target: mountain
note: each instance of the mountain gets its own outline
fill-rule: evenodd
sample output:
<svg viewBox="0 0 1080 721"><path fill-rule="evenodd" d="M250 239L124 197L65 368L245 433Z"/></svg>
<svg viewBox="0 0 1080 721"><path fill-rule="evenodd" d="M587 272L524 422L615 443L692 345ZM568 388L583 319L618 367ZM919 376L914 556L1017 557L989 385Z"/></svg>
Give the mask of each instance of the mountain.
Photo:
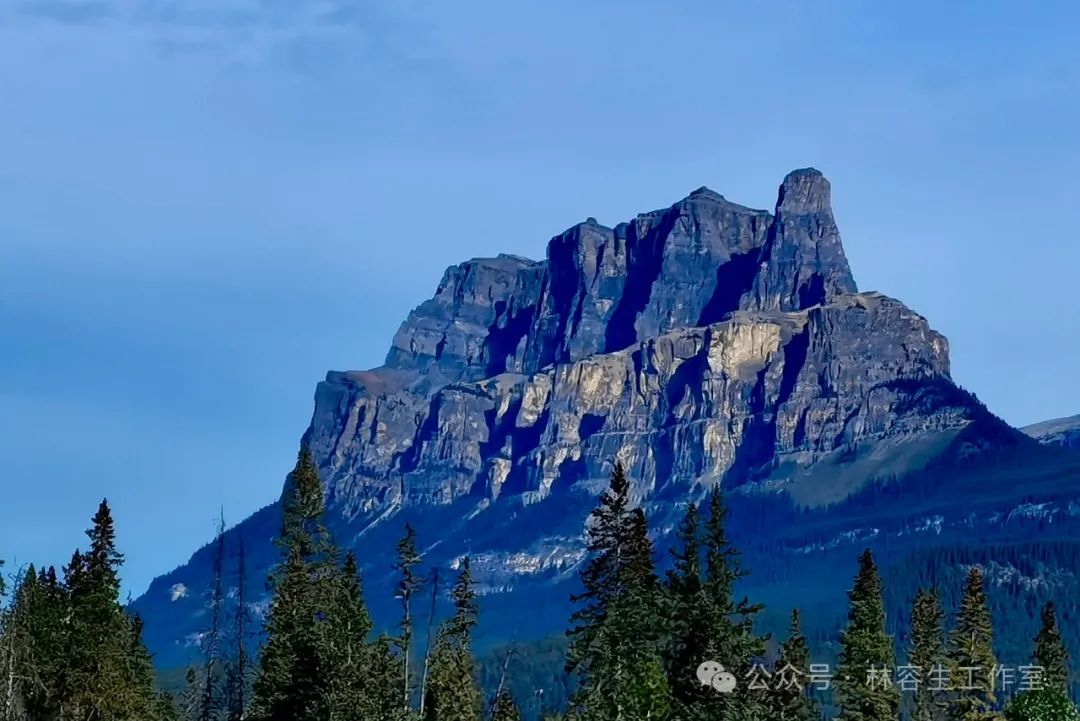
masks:
<svg viewBox="0 0 1080 721"><path fill-rule="evenodd" d="M1067 448L1080 449L1080 414L1069 417L1051 420L1030 425L1020 429L1026 434L1044 444L1062 446Z"/></svg>
<svg viewBox="0 0 1080 721"><path fill-rule="evenodd" d="M591 218L552 238L542 262L509 255L467 261L446 271L433 297L412 311L395 336L383 367L365 371L331 372L316 388L314 414L302 442L313 450L327 492L329 525L342 545L356 548L363 561L366 593L379 623L395 624L390 557L405 520L417 527L430 566L452 568L468 553L483 596L481 631L487 642L540 639L563 631L583 549L582 526L616 460L624 464L662 554L684 506L718 483L728 491L731 535L744 551L746 591L769 606L765 624L783 624L792 605L802 606L808 632L825 655L839 621L856 554L868 545L878 553L890 585L890 619L899 630L917 583L941 582L949 599L968 565L983 564L994 587L995 613L1010 629L1001 640L1003 656L1024 663L1038 601L1058 597L1064 629L1080 639L1080 588L1080 454L1039 444L996 417L950 378L947 340L895 298L857 290L832 213L829 182L816 170L803 168L783 179L774 212L747 208L703 187L671 206L607 228ZM204 626L213 550L207 546L183 566L155 580L134 606L146 621L146 639L164 668L190 662ZM226 544L246 540L250 599L263 593L262 579L277 557L271 543L281 514L275 502L228 532Z"/></svg>

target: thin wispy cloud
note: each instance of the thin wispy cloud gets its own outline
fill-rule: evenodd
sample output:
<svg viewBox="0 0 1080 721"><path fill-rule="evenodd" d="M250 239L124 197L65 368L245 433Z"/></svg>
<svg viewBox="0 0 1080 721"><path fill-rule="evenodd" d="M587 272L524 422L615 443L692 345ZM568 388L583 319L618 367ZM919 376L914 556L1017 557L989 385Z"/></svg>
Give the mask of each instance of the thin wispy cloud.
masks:
<svg viewBox="0 0 1080 721"><path fill-rule="evenodd" d="M216 52L230 59L252 62L283 60L299 70L317 69L332 63L371 57L409 62L420 59L430 47L427 28L421 17L421 4L383 0L190 0L22 0L11 4L0 15L9 24L35 24L101 32L107 28L139 31L152 46L165 53Z"/></svg>

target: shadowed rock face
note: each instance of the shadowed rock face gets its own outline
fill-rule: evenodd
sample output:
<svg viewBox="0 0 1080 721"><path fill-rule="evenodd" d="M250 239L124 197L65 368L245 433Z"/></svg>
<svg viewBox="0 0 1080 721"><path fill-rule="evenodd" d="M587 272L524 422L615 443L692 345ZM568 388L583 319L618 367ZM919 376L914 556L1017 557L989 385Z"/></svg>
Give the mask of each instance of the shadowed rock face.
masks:
<svg viewBox="0 0 1080 721"><path fill-rule="evenodd" d="M830 206L830 184L818 171L806 168L789 174L781 185L775 213L741 207L704 187L673 205L608 229L591 219L551 239L544 262L509 256L468 261L447 271L434 296L414 310L398 331L384 366L368 372L331 373L317 389L315 412L306 439L315 453L332 504L348 517L408 504L447 504L468 496L489 502L510 493L529 503L545 499L555 487L605 479L615 459L625 464L641 495L722 480L731 485L769 477L789 460L801 468L836 450L867 441L957 430L972 421L974 405L961 394L936 405L911 402L923 382L948 382L948 343L923 318L883 295L857 293Z"/></svg>
<svg viewBox="0 0 1080 721"><path fill-rule="evenodd" d="M398 331L382 368L332 373L316 389L314 413L304 441L312 449L328 492L327 524L343 547L357 549L374 618L385 629L397 622L392 550L405 521L418 528L428 566L451 569L468 553L484 604L482 631L490 639L537 638L563 630L569 611L565 603L586 550L581 529L616 460L626 465L636 500L645 507L660 557L685 506L717 482L729 489L731 532L750 569L768 569L750 580L761 600L785 611L797 603L822 630L844 605L850 563L864 546L898 563L932 545L968 548L976 538L991 548L1054 532L1064 539L1080 537L1080 457L1037 445L997 419L949 379L948 342L897 300L856 290L830 207L830 184L814 169L794 171L783 181L774 213L742 207L705 188L668 207L607 229L591 219L552 238L543 262L508 256L468 261L447 271L433 297L414 309ZM207 623L205 593L212 580L213 549L207 545L183 566L158 579L132 607L146 619L146 640L164 667L187 665ZM228 532L227 547L245 543L252 614L265 612L263 578L279 556L270 541L280 526L280 504L270 505Z"/></svg>

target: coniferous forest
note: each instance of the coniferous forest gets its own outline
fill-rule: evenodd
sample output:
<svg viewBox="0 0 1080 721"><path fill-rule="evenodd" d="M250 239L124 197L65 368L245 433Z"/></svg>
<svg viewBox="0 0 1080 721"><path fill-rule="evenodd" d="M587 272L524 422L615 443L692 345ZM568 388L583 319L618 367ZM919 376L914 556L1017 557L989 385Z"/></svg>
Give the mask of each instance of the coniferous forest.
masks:
<svg viewBox="0 0 1080 721"><path fill-rule="evenodd" d="M9 721L508 721L538 717L579 721L892 721L1077 721L1080 716L1070 696L1070 661L1053 602L1041 609L1041 624L1023 658L997 658L988 586L979 565L970 563L962 588L917 587L900 625L889 623L882 577L870 550L853 559L846 624L829 649L819 649L804 632L799 609L786 609L791 621L783 634L773 638L759 629L763 606L739 594L739 580L750 572L729 539L725 498L715 488L702 505L688 504L667 558L657 558L644 512L631 502L629 480L618 465L586 526L588 548L565 641L509 648L479 655L472 639L481 617L468 556L456 562L451 579L440 579L438 569L425 569L421 540L407 524L396 549L396 600L400 613L397 628L377 630L368 611L356 555L341 551L324 524L323 488L309 452L302 450L287 485L277 545L279 560L267 581L269 603L256 605L244 598L245 559L243 545L226 561L223 521L219 529L205 632L198 639L200 661L185 670L181 687L165 692L141 638L142 624L120 599L121 555L109 506L103 500L92 520L87 544L62 567L8 568L0 584L0 720ZM550 684L525 698L513 680L524 674ZM955 614L946 613L943 596L958 596ZM225 573L236 573L242 582L226 591ZM445 596L451 611L437 619L436 609Z"/></svg>

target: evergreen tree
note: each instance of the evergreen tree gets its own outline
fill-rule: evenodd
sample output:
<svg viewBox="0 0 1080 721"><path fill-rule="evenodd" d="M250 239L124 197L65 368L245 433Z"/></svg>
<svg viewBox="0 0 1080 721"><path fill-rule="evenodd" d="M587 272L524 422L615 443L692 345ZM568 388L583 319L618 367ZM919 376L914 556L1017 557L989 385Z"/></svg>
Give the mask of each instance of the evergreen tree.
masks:
<svg viewBox="0 0 1080 721"><path fill-rule="evenodd" d="M103 718L130 721L145 721L161 717L164 711L160 696L156 692L150 658L141 640L142 621L128 617L119 602L120 583L118 570L124 559L116 548L114 523L107 502L103 500L87 533L91 544L85 556L77 553L73 558L66 581L70 604L66 651L66 665L60 702L64 707L65 720L80 721Z"/></svg>
<svg viewBox="0 0 1080 721"><path fill-rule="evenodd" d="M491 721L521 721L521 713L513 697L507 689L502 689L496 696L493 703L491 715Z"/></svg>
<svg viewBox="0 0 1080 721"><path fill-rule="evenodd" d="M810 668L810 657L807 639L801 630L798 610L793 610L788 637L780 646L776 663L774 676L779 679L769 695L769 705L772 711L769 718L778 721L818 721L821 717L820 711L809 693L808 681Z"/></svg>
<svg viewBox="0 0 1080 721"><path fill-rule="evenodd" d="M215 550L212 568L212 584L210 602L210 625L203 639L203 696L197 721L214 721L224 709L222 696L224 683L222 663L220 658L222 639L222 622L224 594L225 524L223 514L219 516L218 530L215 539Z"/></svg>
<svg viewBox="0 0 1080 721"><path fill-rule="evenodd" d="M677 542L671 551L673 566L666 574L663 598L665 606L666 630L663 652L664 665L672 697L673 711L676 718L691 718L691 707L707 703L715 691L699 684L695 672L699 664L708 659L708 619L703 584L701 558L701 531L697 506L691 502L677 530Z"/></svg>
<svg viewBox="0 0 1080 721"><path fill-rule="evenodd" d="M304 721L317 719L323 696L322 681L324 677L318 646L317 631L318 602L317 581L329 550L329 542L322 524L323 505L322 488L310 451L305 447L300 451L295 469L289 476L283 504L282 530L278 542L285 557L270 577L272 596L270 611L265 625L266 637L252 689L252 699L249 717L258 721Z"/></svg>
<svg viewBox="0 0 1080 721"><path fill-rule="evenodd" d="M242 534L237 532L237 585L236 604L232 624L232 656L226 669L225 690L225 721L242 721L246 709L247 689L251 664L247 650L249 615L246 598L247 573L245 547Z"/></svg>
<svg viewBox="0 0 1080 721"><path fill-rule="evenodd" d="M413 636L412 599L423 586L423 581L417 570L421 557L416 545L416 534L411 525L406 522L404 535L397 544L394 569L399 575L396 597L402 604L402 616L397 644L402 656L403 663L401 683L402 695L402 707L408 710L411 706L412 694L410 661L411 657Z"/></svg>
<svg viewBox="0 0 1080 721"><path fill-rule="evenodd" d="M899 696L890 680L894 663L893 642L885 628L885 613L882 583L871 553L868 549L859 557L859 570L849 595L850 606L847 626L842 634L836 685L839 712L838 721L895 721L898 712Z"/></svg>
<svg viewBox="0 0 1080 721"><path fill-rule="evenodd" d="M339 721L368 719L374 710L368 696L371 689L368 669L369 657L368 635L372 629L372 622L363 599L361 579L355 554L348 552L340 573L331 574L323 580L326 597L322 604L323 620L318 626L318 640L324 675L320 717Z"/></svg>
<svg viewBox="0 0 1080 721"><path fill-rule="evenodd" d="M1067 692L1069 679L1068 654L1059 629L1054 603L1048 600L1041 613L1042 626L1035 638L1034 661L1035 665L1042 667L1044 686L1063 692Z"/></svg>
<svg viewBox="0 0 1080 721"><path fill-rule="evenodd" d="M1007 721L1080 721L1080 711L1067 694L1060 690L1052 688L1045 688L1040 690L1024 691L1015 696L1006 706L1004 716Z"/></svg>
<svg viewBox="0 0 1080 721"><path fill-rule="evenodd" d="M949 716L957 721L983 721L999 716L994 711L996 700L994 689L994 675L997 663L992 647L992 624L981 569L972 566L967 577L955 627L950 637L949 655L952 686L954 690L950 699Z"/></svg>
<svg viewBox="0 0 1080 721"><path fill-rule="evenodd" d="M477 617L477 607L469 557L462 558L459 575L451 594L456 612L440 627L431 661L431 670L423 706L425 721L480 721L483 698L475 679L475 662L472 655L471 636Z"/></svg>
<svg viewBox="0 0 1080 721"><path fill-rule="evenodd" d="M616 465L609 488L601 497L591 517L587 531L590 558L581 575L583 591L571 599L582 606L572 615L568 667L578 674L580 685L573 702L576 714L585 720L624 721L667 718L670 710L670 694L660 657L659 586L653 567L652 548L643 511L629 506L629 483L620 464Z"/></svg>
<svg viewBox="0 0 1080 721"><path fill-rule="evenodd" d="M911 617L911 642L908 652L908 663L918 675L919 683L915 690L911 715L912 721L937 721L944 716L944 705L932 689L930 678L936 668L944 668L945 658L944 614L936 588L920 589L916 594Z"/></svg>
<svg viewBox="0 0 1080 721"><path fill-rule="evenodd" d="M755 617L763 608L744 597L736 598L734 585L747 575L740 563L738 551L729 540L726 530L727 509L724 503L721 489L717 485L710 494L709 513L704 525L703 549L706 561L703 589L705 622L700 631L706 642L704 658L718 662L739 679L745 679L751 672L754 660L764 654L767 638L754 634ZM758 693L741 682L733 693L707 695L696 704L706 718L726 721L755 718L763 713L762 704L766 701Z"/></svg>

